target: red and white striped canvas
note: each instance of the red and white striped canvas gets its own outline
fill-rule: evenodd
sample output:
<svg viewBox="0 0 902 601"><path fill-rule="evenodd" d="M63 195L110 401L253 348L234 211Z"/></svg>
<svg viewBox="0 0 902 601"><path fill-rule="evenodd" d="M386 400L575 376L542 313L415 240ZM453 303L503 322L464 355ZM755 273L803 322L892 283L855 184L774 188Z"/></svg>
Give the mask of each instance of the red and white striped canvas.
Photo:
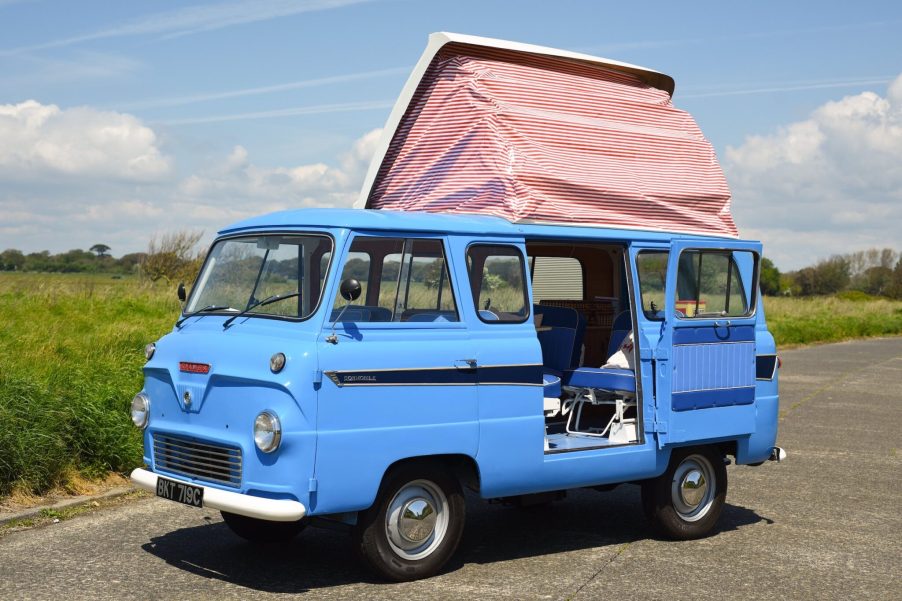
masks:
<svg viewBox="0 0 902 601"><path fill-rule="evenodd" d="M561 58L451 43L441 48L423 77L389 145L366 203L369 208L456 213L488 213L514 221L532 221L649 229L733 236L738 233L730 212L730 193L713 149L689 114L674 107L668 92L650 86L634 75Z"/></svg>

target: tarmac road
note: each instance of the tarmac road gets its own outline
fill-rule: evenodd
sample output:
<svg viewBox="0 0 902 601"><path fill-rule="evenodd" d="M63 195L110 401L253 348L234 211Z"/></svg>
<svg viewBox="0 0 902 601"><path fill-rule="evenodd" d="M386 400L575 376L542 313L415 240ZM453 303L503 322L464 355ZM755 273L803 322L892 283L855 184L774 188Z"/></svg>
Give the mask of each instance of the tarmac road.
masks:
<svg viewBox="0 0 902 601"><path fill-rule="evenodd" d="M310 528L289 545L258 549L231 535L214 511L196 510L149 498L45 527L8 534L0 538L0 599L339 599L444 599L448 598L587 599L902 599L902 475L900 454L902 423L902 337L812 347L782 353L780 445L789 451L787 462L756 467L730 466L728 501L719 531L709 539L677 543L650 539L641 513L637 487L624 485L612 492L576 491L548 511L518 510L469 499L467 527L458 554L441 576L404 585L378 583L354 561L347 535Z"/></svg>

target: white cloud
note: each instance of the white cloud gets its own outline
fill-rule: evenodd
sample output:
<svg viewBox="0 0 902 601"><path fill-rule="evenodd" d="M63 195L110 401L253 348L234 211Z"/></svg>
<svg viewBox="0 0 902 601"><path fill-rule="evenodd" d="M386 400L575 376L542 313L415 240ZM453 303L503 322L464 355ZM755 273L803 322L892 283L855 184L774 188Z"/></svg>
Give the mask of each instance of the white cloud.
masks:
<svg viewBox="0 0 902 601"><path fill-rule="evenodd" d="M195 174L182 181L179 187L179 196L193 203L224 203L228 206L241 207L250 214L296 207L350 207L355 200L381 133L378 128L357 139L350 149L339 157L337 166L317 163L288 167L262 167L251 163L247 150L237 145L220 166L205 173Z"/></svg>
<svg viewBox="0 0 902 601"><path fill-rule="evenodd" d="M161 151L156 133L132 115L99 111L85 106L63 110L55 105L44 105L33 100L14 105L0 105L0 175L3 179L20 181L52 177L75 178L100 178L130 181L155 181L170 173L170 160Z"/></svg>
<svg viewBox="0 0 902 601"><path fill-rule="evenodd" d="M0 151L0 249L11 247L31 252L45 249L56 252L103 243L112 247L114 255L144 250L151 234L183 229L204 230L208 237L229 223L255 215L283 209L307 207L349 207L356 198L381 131L376 129L362 136L330 164L324 162L290 166L264 166L254 163L247 149L238 145L216 165L179 179L171 176L141 181L108 180L82 170L59 181L10 179L6 150ZM39 132L47 132L39 127L55 112L35 110L25 113ZM38 135L30 143L32 147L43 147L43 140ZM60 162L71 166L69 159ZM4 138L0 125L0 141Z"/></svg>
<svg viewBox="0 0 902 601"><path fill-rule="evenodd" d="M739 147L727 147L725 170L733 190L735 216L744 236L761 238L765 245L765 252L783 269L799 268L831 254L839 254L871 247L902 247L902 79L902 74L892 82L884 97L871 91L829 102L813 111L808 119L781 127L771 134L750 136Z"/></svg>

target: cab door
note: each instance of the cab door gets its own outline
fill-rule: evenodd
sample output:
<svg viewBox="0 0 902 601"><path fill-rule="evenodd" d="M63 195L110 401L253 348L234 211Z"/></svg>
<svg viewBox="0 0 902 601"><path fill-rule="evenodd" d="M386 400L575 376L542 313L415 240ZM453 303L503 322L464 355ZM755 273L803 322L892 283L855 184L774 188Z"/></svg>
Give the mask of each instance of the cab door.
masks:
<svg viewBox="0 0 902 601"><path fill-rule="evenodd" d="M755 338L757 276L761 245L755 242L679 240L672 243L668 261L665 289L665 305L660 340L655 350L656 376L655 420L659 445L746 435L755 432L756 343Z"/></svg>
<svg viewBox="0 0 902 601"><path fill-rule="evenodd" d="M376 495L383 473L393 462L410 457L447 454L476 455L478 432L475 349L459 307L460 289L444 235L374 233L357 233L339 260L326 302L334 305L326 317L318 342L318 383L317 444L313 509L320 514L353 511L367 507ZM351 277L360 281L361 295L349 305L337 294L342 281Z"/></svg>

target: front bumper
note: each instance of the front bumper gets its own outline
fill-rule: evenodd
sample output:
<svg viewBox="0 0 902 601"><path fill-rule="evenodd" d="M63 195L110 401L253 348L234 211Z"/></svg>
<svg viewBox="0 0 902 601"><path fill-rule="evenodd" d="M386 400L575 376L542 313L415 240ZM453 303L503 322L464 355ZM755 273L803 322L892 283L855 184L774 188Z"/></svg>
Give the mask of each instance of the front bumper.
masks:
<svg viewBox="0 0 902 601"><path fill-rule="evenodd" d="M302 519L306 514L306 507L301 502L285 499L267 499L200 485L176 478L164 476L168 479L203 488L203 503L205 507L254 518L271 521L290 522ZM131 474L131 481L140 488L156 494L158 475L148 470L141 468L136 468Z"/></svg>

